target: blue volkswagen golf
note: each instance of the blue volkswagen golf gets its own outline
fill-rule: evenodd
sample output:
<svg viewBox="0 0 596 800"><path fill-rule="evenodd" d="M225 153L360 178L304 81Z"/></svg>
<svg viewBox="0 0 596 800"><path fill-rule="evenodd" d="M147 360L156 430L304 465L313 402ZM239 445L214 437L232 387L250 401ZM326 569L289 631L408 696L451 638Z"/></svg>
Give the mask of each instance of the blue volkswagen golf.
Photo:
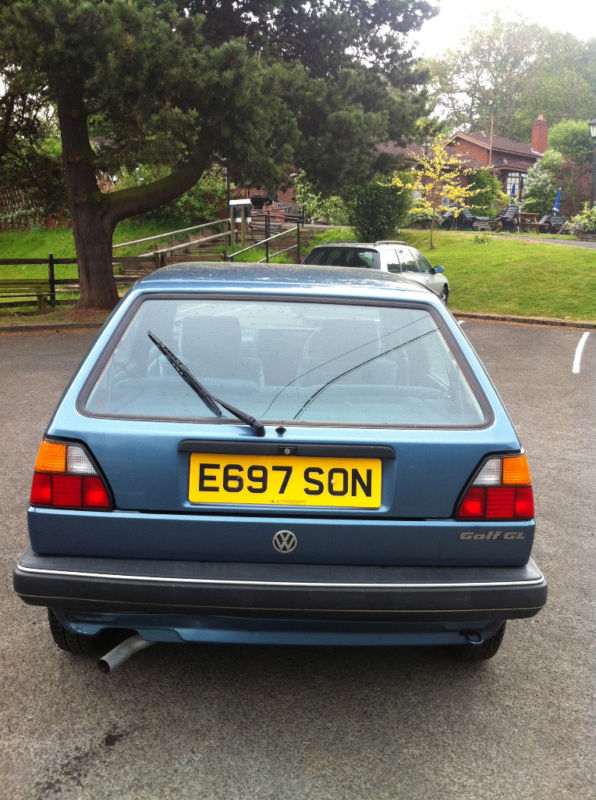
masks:
<svg viewBox="0 0 596 800"><path fill-rule="evenodd" d="M471 345L439 298L427 289L390 273L322 267L215 264L182 264L158 270L135 285L108 320L71 381L48 426L35 463L28 519L30 545L15 568L14 587L25 602L48 607L50 631L59 647L72 653L104 653L100 664L106 671L152 642L199 642L346 645L449 645L454 655L471 662L492 657L500 646L507 619L534 616L546 602L546 581L530 556L535 528L532 486L527 460L505 408Z"/></svg>

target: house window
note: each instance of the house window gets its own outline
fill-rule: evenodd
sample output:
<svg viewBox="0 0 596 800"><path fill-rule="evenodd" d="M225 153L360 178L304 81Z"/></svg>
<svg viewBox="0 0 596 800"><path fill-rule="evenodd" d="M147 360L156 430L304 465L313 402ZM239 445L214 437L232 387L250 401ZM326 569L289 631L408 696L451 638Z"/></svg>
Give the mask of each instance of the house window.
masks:
<svg viewBox="0 0 596 800"><path fill-rule="evenodd" d="M523 195L523 187L527 173L517 172L509 172L506 177L505 192L510 196L514 186L515 188L515 196L519 198Z"/></svg>

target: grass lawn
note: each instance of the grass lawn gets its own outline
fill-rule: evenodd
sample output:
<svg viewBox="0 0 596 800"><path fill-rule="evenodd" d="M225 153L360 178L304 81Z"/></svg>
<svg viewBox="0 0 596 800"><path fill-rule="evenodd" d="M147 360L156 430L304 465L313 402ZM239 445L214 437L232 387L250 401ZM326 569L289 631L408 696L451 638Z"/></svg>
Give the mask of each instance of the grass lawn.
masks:
<svg viewBox="0 0 596 800"><path fill-rule="evenodd" d="M423 252L433 264L444 266L449 278L451 290L450 306L453 310L496 313L596 322L596 249L559 245L540 244L499 236L441 232L434 233L435 249L430 251L428 231L405 230L400 233L400 237Z"/></svg>
<svg viewBox="0 0 596 800"><path fill-rule="evenodd" d="M76 257L72 230L60 228L49 231L39 228L32 231L0 233L0 259L8 259L47 258L50 252L56 258L72 258ZM166 225L155 222L136 222L126 221L118 225L114 233L113 243L133 241L187 226L179 221L175 220ZM0 278L8 279L21 277L34 278L48 278L47 265L6 266L0 265ZM115 253L120 256L130 256L150 251L155 243L149 242L144 244L118 249ZM56 265L56 278L64 278L77 277L77 265ZM170 243L165 239L157 242L157 246L166 246Z"/></svg>
<svg viewBox="0 0 596 800"><path fill-rule="evenodd" d="M429 231L402 230L397 237L418 248L435 264L444 266L451 285L450 307L455 311L520 315L591 322L596 322L596 249L536 243L506 236L437 231L434 235L435 249L430 251ZM0 258L45 258L51 252L58 258L75 256L71 230L58 229L53 231L38 230L24 233L0 233ZM155 223L125 222L117 227L113 242L131 241L185 226L175 222L165 228ZM47 277L47 267L41 265L24 267L0 267L0 277ZM355 240L354 232L344 228L323 231L315 237L309 247L331 240ZM74 277L76 267L56 266L57 277ZM147 243L117 253L131 255L151 249L151 243ZM265 256L263 252L250 251L236 260L256 261ZM278 260L292 260L290 255Z"/></svg>

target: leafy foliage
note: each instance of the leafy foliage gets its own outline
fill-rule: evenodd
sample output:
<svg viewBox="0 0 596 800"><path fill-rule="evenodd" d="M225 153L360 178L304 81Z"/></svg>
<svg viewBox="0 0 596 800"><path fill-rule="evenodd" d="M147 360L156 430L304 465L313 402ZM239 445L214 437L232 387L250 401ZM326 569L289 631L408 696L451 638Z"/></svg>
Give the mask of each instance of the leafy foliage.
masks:
<svg viewBox="0 0 596 800"><path fill-rule="evenodd" d="M448 152L446 144L446 137L438 136L423 150L418 158L418 164L413 173L413 189L418 192L424 203L417 200L416 204L417 208L427 208L430 214L430 247L433 248L433 234L444 199L448 200L456 217L460 208L468 205L469 200L486 191L487 186L477 188L464 182L465 177L474 171L464 167L462 158L459 154ZM400 186L402 182L400 176L396 174L392 179L393 185Z"/></svg>
<svg viewBox="0 0 596 800"><path fill-rule="evenodd" d="M395 176L390 182L381 178L377 179L354 191L349 204L349 222L356 234L362 241L371 242L395 235L399 223L405 220L411 201L411 191L410 184L404 183L403 178L411 177L403 174Z"/></svg>
<svg viewBox="0 0 596 800"><path fill-rule="evenodd" d="M549 129L549 147L561 153L577 165L581 165L585 163L591 163L594 155L594 146L590 137L588 125L586 120L563 120Z"/></svg>
<svg viewBox="0 0 596 800"><path fill-rule="evenodd" d="M445 111L446 122L453 128L474 131L489 130L492 116L497 134L519 141L530 141L532 120L542 113L551 125L566 119L590 118L596 106L596 38L584 43L568 34L555 33L523 19L507 23L495 14L489 26L474 28L457 52L449 51L442 57L429 62L432 75L431 95Z"/></svg>
<svg viewBox="0 0 596 800"><path fill-rule="evenodd" d="M332 225L346 225L348 218L348 209L343 199L338 195L332 195L325 197L314 189L312 183L308 180L304 171L300 170L296 175L294 183L297 201L299 205L304 207L306 218Z"/></svg>
<svg viewBox="0 0 596 800"><path fill-rule="evenodd" d="M502 198L503 194L500 180L493 174L485 170L478 170L470 174L469 185L473 190L477 190L479 192L470 198L469 206L473 213L479 216L493 216L495 212L497 204ZM506 203L510 199L507 196Z"/></svg>
<svg viewBox="0 0 596 800"><path fill-rule="evenodd" d="M111 277L110 246L112 230L119 221L171 202L190 189L212 163L224 163L235 181L274 186L292 163L303 167L318 192L333 193L370 178L374 166L376 142L408 136L417 117L425 113L424 73L415 62L405 36L435 12L428 0L239 0L233 3L192 0L182 4L173 0L44 0L5 0L0 7L0 67L9 96L34 97L57 107L67 189L80 268L82 305L111 306L118 297ZM147 163L165 168L164 174L153 181L106 193L97 184L97 172L117 173L123 167L130 172Z"/></svg>
<svg viewBox="0 0 596 800"><path fill-rule="evenodd" d="M586 203L581 212L572 218L572 222L576 233L592 233L596 234L596 204L590 208L588 203Z"/></svg>
<svg viewBox="0 0 596 800"><path fill-rule="evenodd" d="M227 215L227 187L225 170L217 165L213 165L203 173L201 177L193 187L172 202L158 207L146 213L143 217L163 222L170 220L179 220L185 224L193 225L217 219ZM167 168L154 166L143 165L130 172L121 169L117 182L119 188L139 186L148 181L155 180L165 176L168 172Z"/></svg>
<svg viewBox="0 0 596 800"><path fill-rule="evenodd" d="M562 190L560 210L562 214L569 216L577 213L589 196L590 190L590 166L579 167L557 151L549 149L541 160L529 170L524 189L524 210L545 214L550 213L556 198L558 189Z"/></svg>

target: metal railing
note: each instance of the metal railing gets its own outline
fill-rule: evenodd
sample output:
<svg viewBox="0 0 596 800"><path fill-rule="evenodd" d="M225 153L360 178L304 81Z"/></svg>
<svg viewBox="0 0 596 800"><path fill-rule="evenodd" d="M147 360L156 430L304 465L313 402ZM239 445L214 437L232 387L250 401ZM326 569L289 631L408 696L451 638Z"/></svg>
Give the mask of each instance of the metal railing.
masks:
<svg viewBox="0 0 596 800"><path fill-rule="evenodd" d="M231 254L227 254L226 260L233 262L234 258L239 255L254 249L265 246L266 253L265 258L259 260L257 263L269 263L270 259L289 251L296 249L297 253L297 260L299 263L300 257L300 225L273 235ZM287 236L296 232L296 244L278 251L274 253L270 253L269 248L269 243L281 237Z"/></svg>
<svg viewBox="0 0 596 800"><path fill-rule="evenodd" d="M174 237L176 236L223 223L229 226L230 219L224 218L182 229L167 232L123 243L116 244L112 246L113 250L124 247L131 246L169 237L173 247ZM140 255L144 256L148 256L155 252L163 252L169 248L166 248L162 251L151 251ZM222 234L218 234L220 237Z"/></svg>

